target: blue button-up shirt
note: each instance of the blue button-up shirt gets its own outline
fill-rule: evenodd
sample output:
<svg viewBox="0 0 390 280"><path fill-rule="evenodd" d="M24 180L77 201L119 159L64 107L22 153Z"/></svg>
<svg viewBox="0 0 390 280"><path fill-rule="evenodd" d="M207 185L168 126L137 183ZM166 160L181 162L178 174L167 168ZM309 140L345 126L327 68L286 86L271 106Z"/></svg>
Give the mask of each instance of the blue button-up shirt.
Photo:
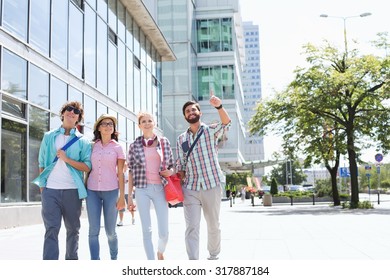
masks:
<svg viewBox="0 0 390 280"><path fill-rule="evenodd" d="M43 172L36 178L32 182L40 187L46 187L48 178L56 163L53 161L56 156L57 150L55 144L55 139L59 134L63 134L65 131L61 126L60 128L46 132L42 140L40 147L38 160L40 168L44 168ZM91 169L91 142L76 129L72 129L70 134L71 134L70 140L74 137L82 137L70 146L66 151L66 156L74 160L85 163ZM74 168L68 164L66 164L69 169L75 184L77 187L80 200L88 195L83 181L83 172Z"/></svg>

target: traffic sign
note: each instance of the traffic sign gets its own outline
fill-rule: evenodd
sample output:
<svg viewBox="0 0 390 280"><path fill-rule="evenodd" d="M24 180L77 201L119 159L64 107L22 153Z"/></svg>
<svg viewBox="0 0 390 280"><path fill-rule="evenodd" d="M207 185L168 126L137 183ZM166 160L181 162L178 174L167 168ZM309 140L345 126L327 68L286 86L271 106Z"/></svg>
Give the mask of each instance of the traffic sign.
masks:
<svg viewBox="0 0 390 280"><path fill-rule="evenodd" d="M340 170L340 177L350 177L350 175L349 168L345 167L341 167Z"/></svg>
<svg viewBox="0 0 390 280"><path fill-rule="evenodd" d="M375 155L375 159L377 162L381 162L383 159L383 155L379 153Z"/></svg>

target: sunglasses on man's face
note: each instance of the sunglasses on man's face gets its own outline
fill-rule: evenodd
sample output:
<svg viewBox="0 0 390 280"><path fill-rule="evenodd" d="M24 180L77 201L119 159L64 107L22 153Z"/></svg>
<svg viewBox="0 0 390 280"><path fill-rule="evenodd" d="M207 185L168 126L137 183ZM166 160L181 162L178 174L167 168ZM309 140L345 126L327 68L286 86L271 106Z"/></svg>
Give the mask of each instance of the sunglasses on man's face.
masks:
<svg viewBox="0 0 390 280"><path fill-rule="evenodd" d="M66 111L71 112L72 110L74 114L80 114L81 112L80 110L72 106L67 106L66 109Z"/></svg>

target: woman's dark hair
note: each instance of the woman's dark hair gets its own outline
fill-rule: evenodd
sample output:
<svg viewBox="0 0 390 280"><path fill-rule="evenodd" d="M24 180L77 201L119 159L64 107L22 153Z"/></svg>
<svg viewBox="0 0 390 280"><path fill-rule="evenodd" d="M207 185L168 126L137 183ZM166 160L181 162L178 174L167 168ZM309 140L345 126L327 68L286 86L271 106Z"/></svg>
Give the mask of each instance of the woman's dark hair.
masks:
<svg viewBox="0 0 390 280"><path fill-rule="evenodd" d="M71 106L75 108L80 110L80 112L78 120L76 123L77 124L79 124L83 118L84 116L84 112L83 107L81 103L77 101L69 101L63 105L60 110L60 117L62 122L63 120L63 116L62 116L68 106Z"/></svg>

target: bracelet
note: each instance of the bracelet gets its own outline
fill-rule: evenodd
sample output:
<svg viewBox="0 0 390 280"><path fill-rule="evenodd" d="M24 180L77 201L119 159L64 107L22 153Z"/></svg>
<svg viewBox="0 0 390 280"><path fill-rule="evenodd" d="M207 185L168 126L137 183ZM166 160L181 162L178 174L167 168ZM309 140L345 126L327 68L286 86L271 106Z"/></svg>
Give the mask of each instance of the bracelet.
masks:
<svg viewBox="0 0 390 280"><path fill-rule="evenodd" d="M214 108L218 110L219 110L223 107L222 103L220 106L216 107Z"/></svg>

